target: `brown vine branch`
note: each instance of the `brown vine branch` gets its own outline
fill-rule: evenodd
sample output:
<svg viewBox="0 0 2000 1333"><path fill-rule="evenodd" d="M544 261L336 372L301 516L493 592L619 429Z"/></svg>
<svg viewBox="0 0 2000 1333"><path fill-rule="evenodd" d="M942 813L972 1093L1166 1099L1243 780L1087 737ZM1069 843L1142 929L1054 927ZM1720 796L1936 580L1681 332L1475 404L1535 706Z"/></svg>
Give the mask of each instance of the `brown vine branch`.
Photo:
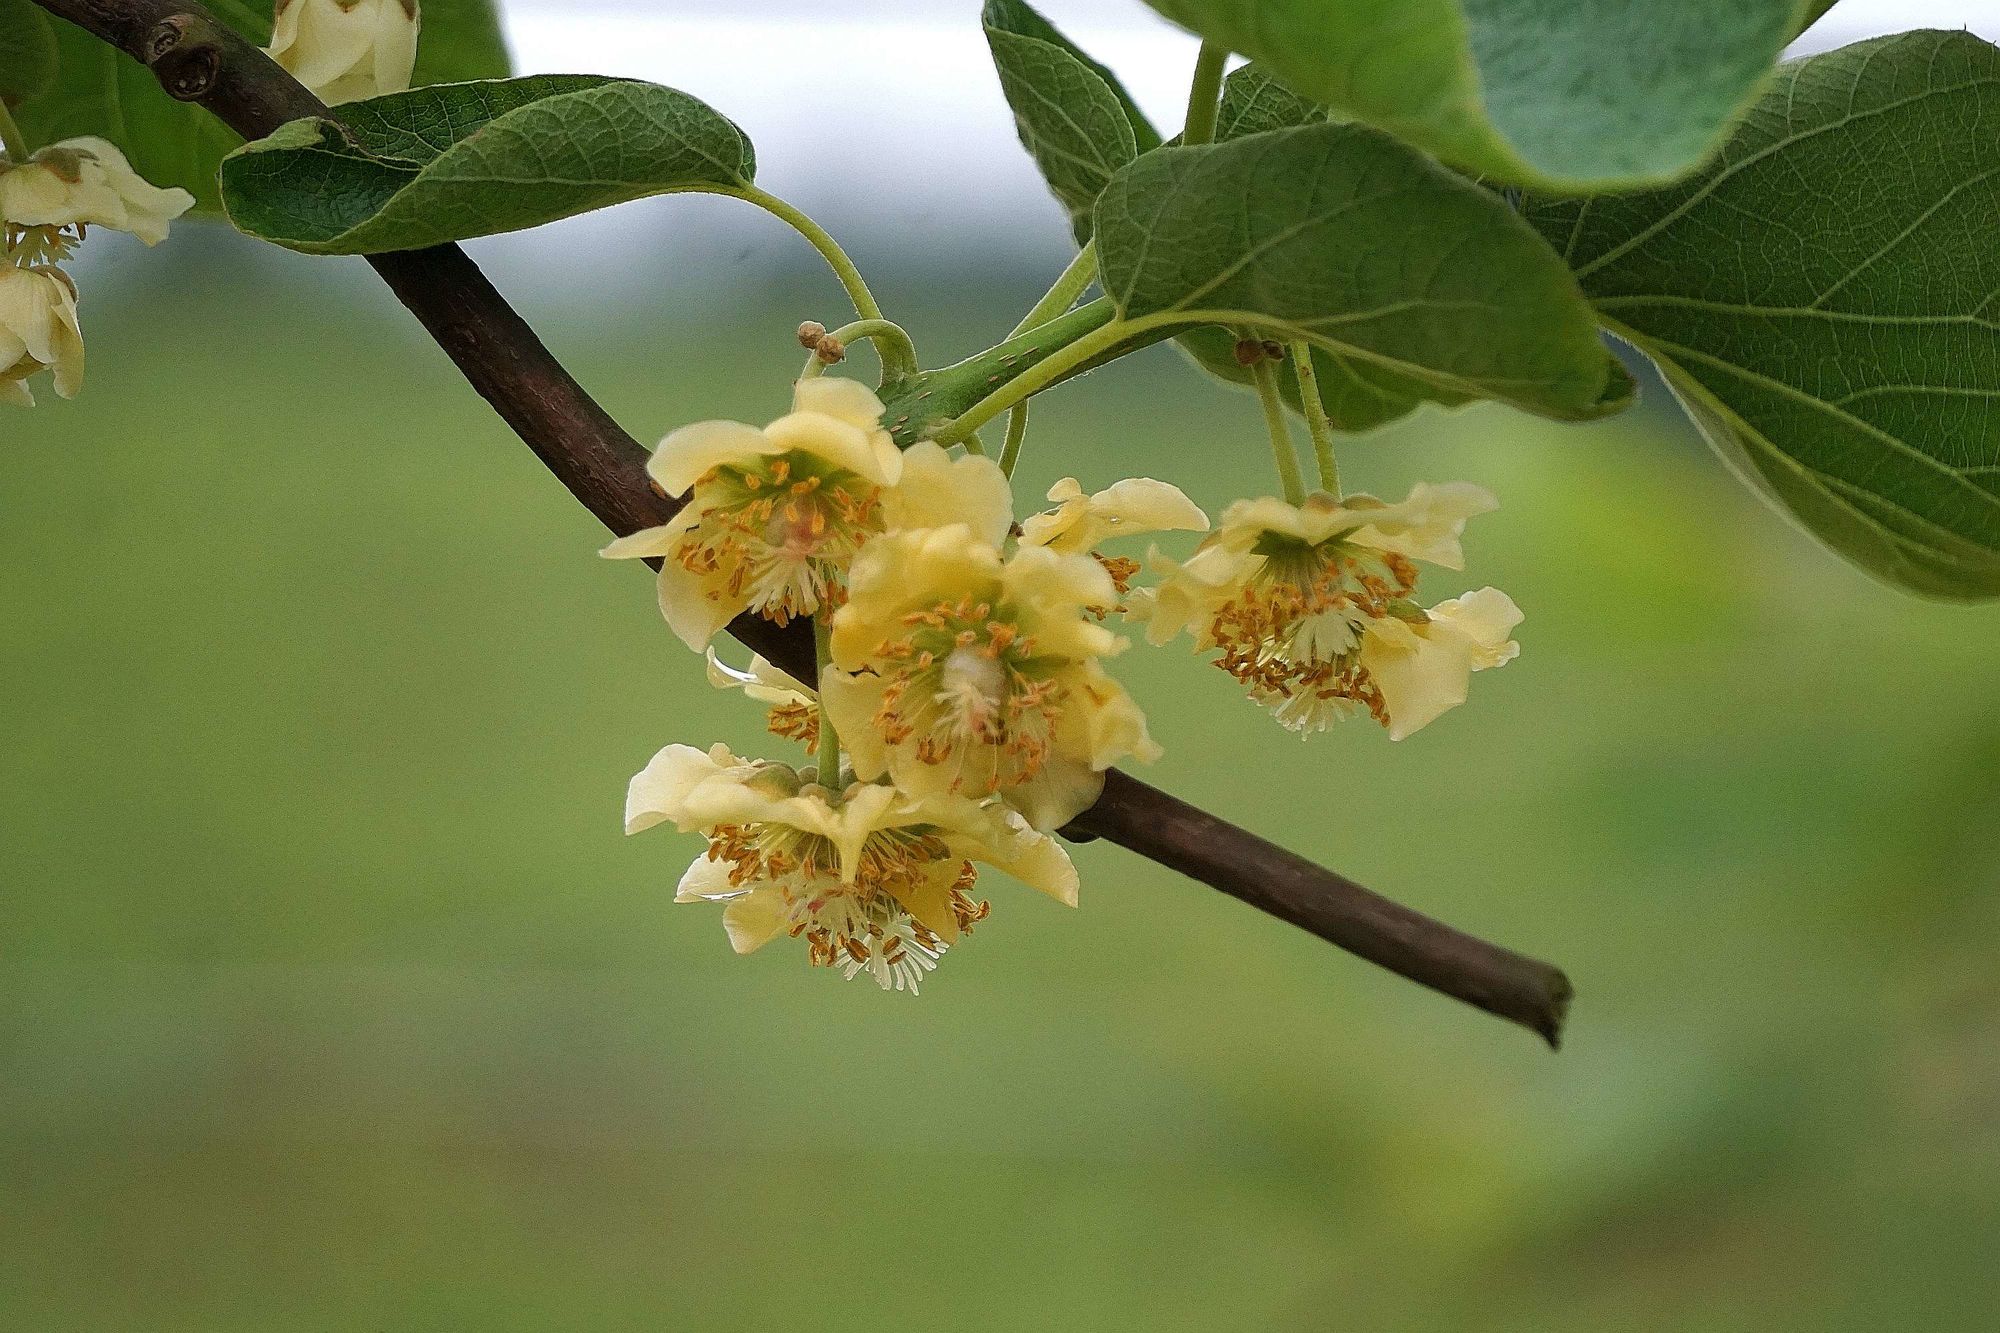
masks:
<svg viewBox="0 0 2000 1333"><path fill-rule="evenodd" d="M1064 831L1074 837L1105 839L1173 868L1408 978L1558 1041L1572 990L1561 970L1438 923L1120 771L1112 771L1102 799ZM476 389L565 486L613 532L621 535L664 522L678 507L652 490L645 469L647 454L568 373L459 247L373 256L369 261ZM247 139L265 136L290 119L328 114L322 103L253 45L190 0L35 0L49 14L70 21L149 67L173 97L201 105ZM730 629L753 648L808 679L813 672L810 639L746 617Z"/></svg>

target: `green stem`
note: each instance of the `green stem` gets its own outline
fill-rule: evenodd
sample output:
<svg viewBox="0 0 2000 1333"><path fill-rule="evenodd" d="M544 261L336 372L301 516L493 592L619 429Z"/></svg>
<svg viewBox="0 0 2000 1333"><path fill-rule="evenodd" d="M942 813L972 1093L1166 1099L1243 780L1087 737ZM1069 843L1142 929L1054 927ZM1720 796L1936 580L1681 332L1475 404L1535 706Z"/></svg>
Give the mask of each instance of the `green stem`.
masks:
<svg viewBox="0 0 2000 1333"><path fill-rule="evenodd" d="M1010 410L1005 438L999 465L1004 475L1011 478L1019 460L1028 428L1030 405L1029 401L1022 401Z"/></svg>
<svg viewBox="0 0 2000 1333"><path fill-rule="evenodd" d="M882 311L853 262L830 234L795 206L754 186L746 185L739 187L716 187L696 192L713 193L741 199L765 210L794 228L821 254L843 284L858 314L865 320L883 319Z"/></svg>
<svg viewBox="0 0 2000 1333"><path fill-rule="evenodd" d="M0 99L0 149L4 149L6 157L16 165L28 162L30 151L26 139L6 106L4 99Z"/></svg>
<svg viewBox="0 0 2000 1333"><path fill-rule="evenodd" d="M882 359L885 375L914 374L919 368L918 356L910 335L900 326L886 319L872 318L853 322L833 331L828 335L846 347L864 339L873 340Z"/></svg>
<svg viewBox="0 0 2000 1333"><path fill-rule="evenodd" d="M1230 53L1226 47L1205 40L1201 47L1191 86L1182 141L1183 145L1200 145L1213 143L1218 120L1220 92L1226 61Z"/></svg>
<svg viewBox="0 0 2000 1333"><path fill-rule="evenodd" d="M1302 503L1305 497L1304 486L1295 449L1286 419L1276 373L1269 360L1259 359L1251 369L1270 435L1273 455L1285 499L1295 505Z"/></svg>
<svg viewBox="0 0 2000 1333"><path fill-rule="evenodd" d="M817 683L820 689L817 759L819 784L831 791L840 791L839 772L840 743L833 721L826 707L824 687L826 671L831 661L830 646L830 613L822 613L814 617L816 656L818 667Z"/></svg>
<svg viewBox="0 0 2000 1333"><path fill-rule="evenodd" d="M1086 244L1049 290L1007 337L1016 337L1067 312L1096 278L1098 271L1098 258L1093 241Z"/></svg>
<svg viewBox="0 0 2000 1333"><path fill-rule="evenodd" d="M1294 340L1288 345L1299 385L1302 413L1308 425L1314 447L1321 489L1337 499L1341 494L1338 467L1331 423L1326 415L1310 344L1302 340Z"/></svg>
<svg viewBox="0 0 2000 1333"><path fill-rule="evenodd" d="M1073 370L1114 347L1134 334L1134 326L1114 317L1020 373L958 415L951 424L930 437L942 446L965 442L984 424L1067 375Z"/></svg>

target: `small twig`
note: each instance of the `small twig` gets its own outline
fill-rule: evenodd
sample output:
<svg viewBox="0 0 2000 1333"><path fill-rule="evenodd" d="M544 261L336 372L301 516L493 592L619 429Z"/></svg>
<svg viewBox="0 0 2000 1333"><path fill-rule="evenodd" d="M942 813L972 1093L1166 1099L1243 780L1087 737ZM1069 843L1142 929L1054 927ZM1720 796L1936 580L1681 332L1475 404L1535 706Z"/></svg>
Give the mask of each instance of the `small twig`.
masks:
<svg viewBox="0 0 2000 1333"><path fill-rule="evenodd" d="M1102 800L1064 831L1074 837L1110 840L1212 886L1412 980L1528 1027L1556 1044L1571 995L1561 971L1435 922L1125 774L1112 771ZM667 521L679 506L652 489L645 471L647 452L586 393L458 246L375 256L369 261L478 391L574 495L619 535ZM244 137L263 137L288 120L328 114L326 108L292 77L190 0L35 0L47 12L77 24L152 68L173 96L200 103ZM729 627L738 638L800 679L812 679L816 657L811 634L801 622L783 630L760 618L743 617Z"/></svg>

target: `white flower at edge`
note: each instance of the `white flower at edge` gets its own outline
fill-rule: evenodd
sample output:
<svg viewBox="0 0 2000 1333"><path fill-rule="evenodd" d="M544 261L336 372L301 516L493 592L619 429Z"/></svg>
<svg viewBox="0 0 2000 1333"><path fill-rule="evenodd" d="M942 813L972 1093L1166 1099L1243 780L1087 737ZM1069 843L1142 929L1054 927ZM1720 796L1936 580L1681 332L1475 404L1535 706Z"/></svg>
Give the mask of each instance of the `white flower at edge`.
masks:
<svg viewBox="0 0 2000 1333"><path fill-rule="evenodd" d="M0 218L11 228L80 228L94 225L130 233L150 246L167 238L170 223L192 208L196 199L184 189L155 187L136 174L119 148L100 137L78 137L57 142L33 153L24 164L0 164Z"/></svg>
<svg viewBox="0 0 2000 1333"><path fill-rule="evenodd" d="M416 60L421 22L418 0L278 0L269 55L331 107L409 89Z"/></svg>
<svg viewBox="0 0 2000 1333"><path fill-rule="evenodd" d="M45 370L52 372L54 389L61 398L73 398L82 386L85 356L73 283L62 270L43 266L22 267L0 261L0 402L31 406L35 402L26 380Z"/></svg>
<svg viewBox="0 0 2000 1333"><path fill-rule="evenodd" d="M704 835L710 844L679 881L676 902L722 902L725 928L736 953L752 953L783 933L805 939L811 964L840 968L850 980L865 970L884 989L915 991L940 956L988 912L988 904L971 898L976 861L991 865L1070 906L1076 905L1077 873L1061 846L1000 804L953 797L918 798L884 785L854 782L837 791L818 784L816 772L741 759L719 744L708 751L677 744L661 750L629 786L624 822L628 835L664 823Z"/></svg>
<svg viewBox="0 0 2000 1333"><path fill-rule="evenodd" d="M1012 518L1007 480L991 460L975 456L953 459L930 441L900 452L881 423L882 404L873 392L853 381L821 376L797 383L792 412L761 429L732 421L707 421L676 430L661 443L647 466L651 478L670 496L688 495L687 503L669 523L618 539L602 550L607 559L656 558L663 561L658 582L661 611L676 635L698 651L737 614L753 612L781 624L838 603L846 571L865 542L883 532L955 521L970 523L989 541L1001 541Z"/></svg>

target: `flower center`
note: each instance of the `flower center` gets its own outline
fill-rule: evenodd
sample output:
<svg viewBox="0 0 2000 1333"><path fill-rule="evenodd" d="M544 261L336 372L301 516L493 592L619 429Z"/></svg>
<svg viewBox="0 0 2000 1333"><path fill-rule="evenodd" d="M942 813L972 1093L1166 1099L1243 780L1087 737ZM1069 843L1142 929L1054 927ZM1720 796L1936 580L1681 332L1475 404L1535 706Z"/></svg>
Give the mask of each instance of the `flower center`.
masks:
<svg viewBox="0 0 2000 1333"><path fill-rule="evenodd" d="M1250 688L1253 698L1274 708L1280 721L1297 731L1319 731L1362 708L1386 724L1387 715L1381 692L1360 664L1359 642L1367 621L1392 615L1392 607L1413 592L1418 576L1415 564L1399 554L1353 546L1337 538L1313 545L1267 531L1254 548L1265 562L1240 593L1217 610L1209 630L1221 654L1216 664Z"/></svg>
<svg viewBox="0 0 2000 1333"><path fill-rule="evenodd" d="M1063 698L1063 688L1047 676L1052 663L1036 659L1034 638L1022 635L1006 609L968 598L904 616L905 634L878 647L887 682L874 724L892 746L914 741L919 761L951 769L951 790L986 796L1034 777L1047 761Z"/></svg>
<svg viewBox="0 0 2000 1333"><path fill-rule="evenodd" d="M712 470L697 482L692 503L699 506L700 519L675 550L673 558L692 573L718 581L732 598L747 597L751 610L783 625L796 616L809 616L841 598L840 570L849 564L862 543L880 529L879 489L855 474L807 454L794 453L748 465L726 465Z"/></svg>
<svg viewBox="0 0 2000 1333"><path fill-rule="evenodd" d="M77 245L84 239L86 228L80 224L73 226L26 226L9 222L0 233L0 258L19 267L54 264L67 261Z"/></svg>
<svg viewBox="0 0 2000 1333"><path fill-rule="evenodd" d="M849 981L865 970L884 989L916 991L949 945L909 913L900 896L926 888L942 876L951 877L947 903L962 934L989 915L990 903L970 897L977 875L971 862L953 858L944 840L919 828L875 830L864 843L853 884L840 878L838 850L829 839L784 824L719 825L711 835L708 858L731 863L730 884L739 888L773 887L783 894L790 936L806 940L810 965L840 968Z"/></svg>

